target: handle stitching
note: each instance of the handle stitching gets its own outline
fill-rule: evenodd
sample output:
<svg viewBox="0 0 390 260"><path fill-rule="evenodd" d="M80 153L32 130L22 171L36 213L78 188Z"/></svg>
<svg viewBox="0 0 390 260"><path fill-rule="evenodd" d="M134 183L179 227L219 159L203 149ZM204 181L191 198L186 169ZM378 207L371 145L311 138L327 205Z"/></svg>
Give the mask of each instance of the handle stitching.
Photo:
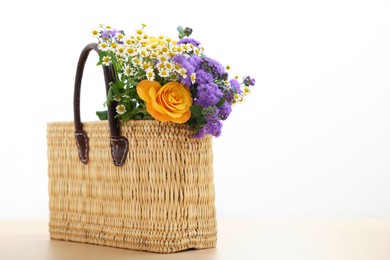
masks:
<svg viewBox="0 0 390 260"><path fill-rule="evenodd" d="M79 141L76 137L76 142L78 149L78 153L81 161L85 163L86 161L87 163L88 157L87 159L88 144L86 136L84 133L75 133L76 136L81 135L84 137L85 147L84 153L85 159L82 158L81 149L80 149L81 147L79 143Z"/></svg>
<svg viewBox="0 0 390 260"><path fill-rule="evenodd" d="M121 166L125 158L126 153L127 155L128 146L128 142L125 140L121 138L111 138L111 143L110 141L111 147L112 148L114 144L113 145L113 141L121 141L125 143L125 147L124 151L122 155L122 157L119 162L119 163L115 164ZM111 149L111 153L113 157L114 161L115 161L115 157L113 149Z"/></svg>

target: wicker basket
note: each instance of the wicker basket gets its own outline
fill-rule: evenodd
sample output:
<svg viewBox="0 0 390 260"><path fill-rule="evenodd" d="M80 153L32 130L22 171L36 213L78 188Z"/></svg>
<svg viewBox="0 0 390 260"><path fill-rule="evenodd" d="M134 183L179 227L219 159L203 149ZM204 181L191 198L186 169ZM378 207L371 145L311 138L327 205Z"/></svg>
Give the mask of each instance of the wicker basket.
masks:
<svg viewBox="0 0 390 260"><path fill-rule="evenodd" d="M113 163L116 145L113 141L112 123L107 121L80 123L82 131L77 130L79 118L75 115L75 122L67 122L49 123L47 131L48 143L48 160L50 207L50 238L161 253L169 253L193 248L197 249L215 247L217 238L213 176L212 138L208 137L194 140L193 133L188 126L154 121L130 121L121 126L121 138L126 139L126 153L123 153L123 164ZM86 146L84 150L88 156L86 161L80 149L80 140L85 140ZM85 139L77 139L80 134L85 135Z"/></svg>

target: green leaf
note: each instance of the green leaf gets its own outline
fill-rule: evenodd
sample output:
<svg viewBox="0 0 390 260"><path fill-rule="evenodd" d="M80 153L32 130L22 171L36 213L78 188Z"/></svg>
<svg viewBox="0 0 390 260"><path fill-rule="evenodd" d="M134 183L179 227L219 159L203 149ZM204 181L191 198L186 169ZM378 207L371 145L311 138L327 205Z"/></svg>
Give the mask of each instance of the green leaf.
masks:
<svg viewBox="0 0 390 260"><path fill-rule="evenodd" d="M191 114L195 117L200 117L202 114L203 107L200 105L192 105L190 108Z"/></svg>
<svg viewBox="0 0 390 260"><path fill-rule="evenodd" d="M179 33L183 33L183 29L184 30L182 26L179 26L178 25L177 30Z"/></svg>
<svg viewBox="0 0 390 260"><path fill-rule="evenodd" d="M110 88L112 92L113 95L116 96L120 97L123 93L124 85L124 83L120 81L116 81L118 82L113 83L115 82L110 82Z"/></svg>
<svg viewBox="0 0 390 260"><path fill-rule="evenodd" d="M217 107L221 107L225 102L225 98L221 98L217 104Z"/></svg>
<svg viewBox="0 0 390 260"><path fill-rule="evenodd" d="M120 117L123 122L126 122L130 120L131 118L130 119L130 114L128 113L126 113L120 116Z"/></svg>
<svg viewBox="0 0 390 260"><path fill-rule="evenodd" d="M96 111L96 115L98 116L100 120L108 120L108 116L107 111Z"/></svg>
<svg viewBox="0 0 390 260"><path fill-rule="evenodd" d="M112 88L111 86L107 94L107 106L111 105L111 103L113 100L113 93Z"/></svg>
<svg viewBox="0 0 390 260"><path fill-rule="evenodd" d="M203 117L200 117L197 121L197 125L203 126L203 125L207 124L207 120Z"/></svg>

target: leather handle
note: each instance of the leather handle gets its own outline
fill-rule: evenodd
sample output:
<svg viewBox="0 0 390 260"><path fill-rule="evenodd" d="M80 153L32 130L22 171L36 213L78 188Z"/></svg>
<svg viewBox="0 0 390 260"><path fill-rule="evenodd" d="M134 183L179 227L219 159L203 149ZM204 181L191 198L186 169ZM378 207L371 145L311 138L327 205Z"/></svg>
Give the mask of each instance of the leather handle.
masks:
<svg viewBox="0 0 390 260"><path fill-rule="evenodd" d="M74 120L76 144L77 144L79 157L82 163L87 164L89 159L89 139L86 132L83 129L80 116L80 99L81 85L85 64L90 52L93 50L99 52L97 43L90 43L81 52L78 63L76 72L74 94ZM126 160L129 145L126 137L120 135L120 126L119 121L116 117L115 119L116 111L115 112L116 102L112 102L108 107L108 119L110 131L110 142L111 154L113 161L116 166L122 166ZM110 88L109 83L114 82L113 69L111 66L103 66L104 77L106 88L106 96Z"/></svg>

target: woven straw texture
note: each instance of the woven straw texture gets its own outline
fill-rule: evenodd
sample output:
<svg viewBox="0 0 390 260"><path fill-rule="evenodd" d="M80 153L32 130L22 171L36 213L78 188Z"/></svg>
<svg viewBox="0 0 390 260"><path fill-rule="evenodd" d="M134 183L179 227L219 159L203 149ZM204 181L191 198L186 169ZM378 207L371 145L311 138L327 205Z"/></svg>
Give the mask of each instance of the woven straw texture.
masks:
<svg viewBox="0 0 390 260"><path fill-rule="evenodd" d="M169 253L192 248L197 249L215 247L217 238L213 176L212 138L193 139L193 133L187 126L153 121L130 121L122 126L121 133L129 139L129 151L125 165L121 167L115 166L110 155L108 122L83 122L84 130L88 133L90 149L88 165L82 164L79 159L74 134L74 122L49 123L47 131L48 145L48 162L50 205L50 238L123 248L163 253Z"/></svg>

